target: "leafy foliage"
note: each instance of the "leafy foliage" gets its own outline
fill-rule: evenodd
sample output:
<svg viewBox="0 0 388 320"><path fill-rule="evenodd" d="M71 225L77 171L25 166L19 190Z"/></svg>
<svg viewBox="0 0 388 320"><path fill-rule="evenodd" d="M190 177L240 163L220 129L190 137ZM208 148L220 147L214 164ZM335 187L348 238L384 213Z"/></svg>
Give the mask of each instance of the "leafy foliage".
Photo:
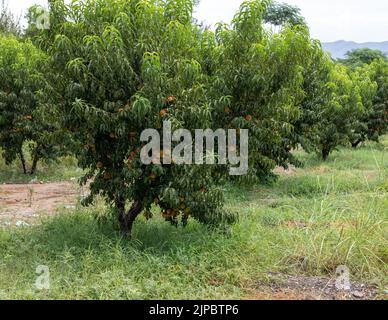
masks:
<svg viewBox="0 0 388 320"><path fill-rule="evenodd" d="M369 106L360 121L360 126L356 128L351 141L353 147L357 147L361 143L368 139L374 141L378 141L380 136L386 133L388 129L388 71L388 61L386 57L381 51L366 49L362 49L360 50L355 50L348 54L348 58L342 61L342 63L348 66L357 73L361 74L361 77L365 79L364 81L371 81L375 84L376 88L375 92L369 93L367 97L364 96L364 104Z"/></svg>
<svg viewBox="0 0 388 320"><path fill-rule="evenodd" d="M318 46L315 49L313 56L312 63L306 67L304 85L305 97L301 104L302 115L296 124L296 140L308 151L317 151L325 161L331 152L337 148L337 146L347 144L354 136L354 131L362 126L361 119L368 112L371 106L370 101L375 93L375 87L369 78L363 78L360 74L351 72L344 66L337 64L330 59Z"/></svg>
<svg viewBox="0 0 388 320"><path fill-rule="evenodd" d="M284 3L280 3L275 1L271 1L271 2L266 8L263 18L265 23L271 24L275 26L279 26L292 25L290 26L304 25L306 24L305 20L301 15L300 9L296 6L291 5Z"/></svg>
<svg viewBox="0 0 388 320"><path fill-rule="evenodd" d="M311 46L308 30L303 27L285 27L280 33L273 35L264 28L263 18L267 3L259 1L252 1L243 3L231 26L219 25L216 35L219 43L216 56L216 66L215 91L222 96L216 106L217 110L225 110L225 114L220 116L221 127L244 128L249 129L250 135L249 151L250 173L263 179L270 177L275 166L279 165L287 167L288 163L298 164L291 154L292 146L289 137L293 130L292 124L299 118L300 114L298 106L303 97L302 85L303 79L303 65Z"/></svg>
<svg viewBox="0 0 388 320"><path fill-rule="evenodd" d="M12 37L1 36L0 41L0 142L7 164L20 157L25 174L27 171L23 149L24 142L30 142L31 153L33 160L30 173L33 174L40 159L54 159L63 153L63 148L58 145L59 141L66 141L61 135L59 127L50 115L50 109L45 109L39 99L39 92L45 85L44 77L46 58L44 54L29 42L22 42Z"/></svg>
<svg viewBox="0 0 388 320"><path fill-rule="evenodd" d="M76 156L81 167L87 171L81 182L85 185L89 180L91 193L84 204L91 204L97 195L102 195L115 209L122 231L130 233L135 219L143 211L148 219L158 206L164 218L175 225L186 224L190 215L202 223L216 224L234 220L234 216L223 211L223 192L218 184L227 176L229 167L221 165L179 165L174 157L172 164L141 164L140 153L145 143L141 141L140 134L146 129L153 129L161 135L165 120L172 122L172 130L189 129L193 137L195 129L249 129L249 159L248 182L272 179L275 166L300 165L292 151L301 145L306 151L316 151L325 159L339 145L377 138L387 130L387 63L378 53L366 50L350 53L349 60L341 65L331 60L323 51L319 42L312 39L298 8L266 0L251 0L243 3L230 25L218 24L215 32L197 25L192 16L195 0L77 0L69 3L62 0L50 0L50 29L41 31L33 26L37 7L31 7L27 16L29 23L26 34L40 50L36 49L30 41L20 42L13 38L3 38L0 47L0 75L2 79L0 90L0 142L9 163L19 155L23 159L22 146L25 141L34 141L33 158L55 158L66 149L58 147L58 141L64 141ZM172 157L166 150L162 151L155 161ZM281 28L276 32L268 29L268 24Z"/></svg>
<svg viewBox="0 0 388 320"><path fill-rule="evenodd" d="M361 66L365 64L370 64L376 60L387 60L387 56L382 51L378 50L374 50L367 48L363 48L365 49L356 49L351 51L346 54L346 59L341 60L342 63L353 68Z"/></svg>
<svg viewBox="0 0 388 320"><path fill-rule="evenodd" d="M83 183L92 178L91 194L85 203L92 203L94 196L101 194L114 206L119 216L122 230L130 233L133 221L142 210L150 218L152 203L161 208L164 217L177 225L179 217L184 225L190 215L202 222L215 223L223 217L222 206L222 191L214 185L218 179L214 166L145 165L140 162L140 150L144 144L140 140L140 134L144 129L153 128L161 133L163 121L168 119L173 125L173 131L182 128L191 130L211 127L211 113L206 94L207 77L202 73L202 65L206 67L205 58L209 40L207 32L192 24L192 14L193 4L190 0L168 1L164 4L158 1L83 1L65 5L59 1L52 6L52 29L43 33L39 43L50 44L49 38L55 39L47 48L52 58L52 91L50 95L63 113L63 124L80 144L74 151L81 166L89 171L83 179ZM127 201L133 204L127 213L125 208ZM171 156L162 151L162 157Z"/></svg>
<svg viewBox="0 0 388 320"><path fill-rule="evenodd" d="M376 85L376 92L370 99L372 106L369 113L367 115L363 120L365 124L365 130L362 132L361 141L365 141L367 139L374 141L378 141L380 137L388 131L388 62L383 60L375 60L369 67L365 67L369 73L369 77Z"/></svg>

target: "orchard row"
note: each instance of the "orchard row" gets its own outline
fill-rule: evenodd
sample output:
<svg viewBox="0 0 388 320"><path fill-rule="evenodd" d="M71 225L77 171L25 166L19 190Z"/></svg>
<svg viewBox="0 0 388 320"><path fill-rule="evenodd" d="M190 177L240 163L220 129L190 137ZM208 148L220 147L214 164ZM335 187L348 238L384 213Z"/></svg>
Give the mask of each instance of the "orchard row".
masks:
<svg viewBox="0 0 388 320"><path fill-rule="evenodd" d="M55 0L50 3L50 29L39 30L31 23L23 37L0 36L0 145L8 164L19 157L27 173L22 146L27 141L32 141L32 173L40 159L52 159L70 153L77 157L80 166L87 171L81 183L91 180L91 194L84 202L89 205L96 195L102 195L113 208L123 231L130 234L134 220L142 212L151 217L151 205L160 207L164 217L176 225L192 217L204 223L216 224L233 220L235 215L224 212L221 182L230 178L228 166L211 165L189 166L175 164L145 165L140 161L140 133L146 129L162 130L163 120L171 121L174 130L221 129L249 129L249 170L244 179L252 182L271 178L274 167L300 164L291 151L301 146L308 152L318 152L325 161L339 145L357 146L368 139L375 140L387 131L388 115L388 65L384 55L365 61L362 57L337 63L324 53L319 42L311 38L303 19L295 19L294 13L287 19L279 19L277 7L265 0L244 1L230 25L219 23L214 31L197 24L192 17L194 0L126 0L74 1L69 4Z"/></svg>

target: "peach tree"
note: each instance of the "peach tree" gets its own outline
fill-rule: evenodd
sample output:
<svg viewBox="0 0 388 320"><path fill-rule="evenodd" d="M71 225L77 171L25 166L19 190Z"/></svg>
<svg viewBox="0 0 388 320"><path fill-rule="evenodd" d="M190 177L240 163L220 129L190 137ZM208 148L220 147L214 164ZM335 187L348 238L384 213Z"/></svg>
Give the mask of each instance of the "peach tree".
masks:
<svg viewBox="0 0 388 320"><path fill-rule="evenodd" d="M294 124L300 116L300 110L299 106L305 94L302 89L304 65L313 44L305 26L284 26L279 33L273 34L265 28L265 15L269 1L255 1L244 2L235 16L231 25L218 25L216 32L216 40L217 44L214 55L215 64L212 79L215 98L214 107L216 123L221 122L225 127L249 129L250 167L250 176L259 178L263 180L273 176L272 172L276 165L287 167L289 163L300 164L293 156L291 151L294 146Z"/></svg>
<svg viewBox="0 0 388 320"><path fill-rule="evenodd" d="M162 135L163 122L169 120L173 131L182 128L191 130L212 128L212 113L207 94L209 81L206 70L210 61L212 46L211 33L195 25L192 18L193 0L167 1L123 0L87 1L74 1L68 5L61 1L51 1L50 12L50 30L43 30L36 40L47 52L51 58L52 72L48 75L50 86L46 88L46 99L51 100L61 112L61 124L77 143L77 147L73 149L81 167L88 170L81 183L90 182L90 196L85 200L85 204L90 204L96 195L102 195L114 209L122 231L130 235L133 223L142 211L148 218L152 216L152 205L159 207L163 217L176 225L180 222L186 225L189 215L204 223L216 223L234 218L223 211L223 193L216 183L224 174L225 170L216 165L180 165L173 160L171 164L143 164L140 160L140 154L144 144L139 137L145 129L155 129ZM172 155L162 149L157 158L161 160Z"/></svg>
<svg viewBox="0 0 388 320"><path fill-rule="evenodd" d="M315 151L321 156L323 160L327 160L329 156L338 146L348 144L351 140L356 128L359 128L361 119L367 110L368 106L367 102L369 97L373 94L374 87L372 82L367 79L363 79L358 75L350 73L346 67L335 63L323 54L317 61L318 65L314 67L316 71L307 78L309 82L305 83L306 97L301 105L302 111L303 143L308 151Z"/></svg>
<svg viewBox="0 0 388 320"><path fill-rule="evenodd" d="M372 107L371 101L376 93L376 85L365 73L352 70L333 61L328 54L323 51L319 41L311 40L311 46L305 56L305 62L303 70L303 81L302 85L303 97L299 104L300 116L294 124L292 139L295 147L300 145L308 152L315 152L321 156L323 160L327 160L331 152L341 145L345 146L355 138L357 131L364 128L363 119L370 111Z"/></svg>
<svg viewBox="0 0 388 320"><path fill-rule="evenodd" d="M58 124L49 117L53 113L44 108L39 98L39 92L45 85L45 80L43 74L45 72L46 56L29 41L22 42L11 36L1 36L0 42L0 143L6 163L12 163L17 157L21 161L24 173L27 173L26 159L23 150L23 144L28 143L30 147L32 162L29 172L33 174L36 169L38 161L42 159L47 160L56 158L64 153L63 143L64 139Z"/></svg>
<svg viewBox="0 0 388 320"><path fill-rule="evenodd" d="M379 142L379 137L386 133L388 129L388 62L383 59L377 59L368 64L363 64L357 67L353 72L353 74L358 74L359 83L363 84L362 89L365 111L360 120L359 126L355 128L351 137L351 145L355 148L361 143L367 140ZM372 85L364 85L368 83L372 82Z"/></svg>

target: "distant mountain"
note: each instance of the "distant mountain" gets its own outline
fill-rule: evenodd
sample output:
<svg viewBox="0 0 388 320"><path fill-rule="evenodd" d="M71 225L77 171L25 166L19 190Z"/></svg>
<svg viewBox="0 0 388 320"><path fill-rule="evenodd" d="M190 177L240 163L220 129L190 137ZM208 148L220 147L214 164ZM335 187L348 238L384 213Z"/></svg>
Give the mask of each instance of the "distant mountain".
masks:
<svg viewBox="0 0 388 320"><path fill-rule="evenodd" d="M369 48L375 50L380 50L388 55L388 41L384 42L377 42L359 43L348 41L340 40L342 41L338 41L329 43L323 43L323 49L328 52L331 53L332 57L336 59L340 58L344 58L346 53L354 49Z"/></svg>

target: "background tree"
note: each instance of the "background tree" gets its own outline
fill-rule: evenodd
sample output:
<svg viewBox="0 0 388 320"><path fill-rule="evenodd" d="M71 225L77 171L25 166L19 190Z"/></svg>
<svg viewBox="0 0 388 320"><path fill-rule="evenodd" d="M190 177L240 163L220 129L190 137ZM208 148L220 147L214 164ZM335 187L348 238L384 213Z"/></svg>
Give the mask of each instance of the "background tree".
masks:
<svg viewBox="0 0 388 320"><path fill-rule="evenodd" d="M354 85L355 89L359 91L362 99L363 111L359 115L358 121L355 122L353 127L349 136L349 141L353 148L355 148L361 143L367 140L367 139L376 140L379 134L374 133L373 124L374 120L378 119L382 116L379 111L379 107L375 107L374 101L377 93L378 85L372 78L370 67L364 67L354 70L350 70L349 73Z"/></svg>
<svg viewBox="0 0 388 320"><path fill-rule="evenodd" d="M318 124L317 129L318 135L315 146L316 150L322 155L323 160L327 160L330 153L340 145L344 145L348 143L351 135L354 128L358 126L360 118L364 112L364 108L360 88L355 86L345 67L333 63L326 86L321 88L322 91L321 96L323 104L317 106L321 112L321 118Z"/></svg>
<svg viewBox="0 0 388 320"><path fill-rule="evenodd" d="M294 125L293 138L296 147L299 143L307 152L316 151L326 161L329 154L339 146L348 144L358 138L360 132L364 127L363 119L372 111L372 100L376 91L376 85L369 77L336 63L323 51L320 43L316 41L315 46L311 47L310 55L306 55L306 63L304 69L304 79L303 84L304 98L300 105L301 116Z"/></svg>
<svg viewBox="0 0 388 320"><path fill-rule="evenodd" d="M375 141L379 141L379 137L380 137L388 132L388 61L381 59L379 60L375 60L370 66L370 76L371 80L377 84L377 91L372 100L373 106L368 118L367 119L367 124L368 132L367 136L369 140Z"/></svg>
<svg viewBox="0 0 388 320"><path fill-rule="evenodd" d="M0 34L7 35L11 34L16 36L20 35L21 31L20 21L20 17L16 17L9 9L8 4L5 0L1 0L0 7Z"/></svg>
<svg viewBox="0 0 388 320"><path fill-rule="evenodd" d="M387 116L388 109L387 105L388 95L387 91L388 83L388 61L386 55L382 52L378 50L360 49L348 53L348 57L340 62L349 67L356 73L361 74L365 81L373 81L377 87L376 92L372 95L368 93L364 94L364 103L367 107L358 127L355 130L351 142L353 147L357 147L361 143L367 140L378 141L380 136L381 136L387 132L388 121Z"/></svg>
<svg viewBox="0 0 388 320"><path fill-rule="evenodd" d="M271 178L273 169L277 165L287 167L288 163L299 164L291 153L293 146L291 135L293 131L293 125L300 116L299 105L303 98L303 66L312 44L307 30L304 26L290 27L284 27L279 34L268 33L264 25L264 16L268 3L264 1L249 1L242 4L231 25L220 25L216 33L218 42L215 78L213 82L215 86L215 90L220 96L216 108L225 112L216 123L221 122L223 127L240 128L248 128L250 133L250 159L251 176L256 176L262 179Z"/></svg>
<svg viewBox="0 0 388 320"><path fill-rule="evenodd" d="M267 5L263 15L263 21L276 27L288 25L293 26L302 25L306 25L305 20L301 14L300 9L296 6L291 5L284 3L280 3L276 1L272 1Z"/></svg>
<svg viewBox="0 0 388 320"><path fill-rule="evenodd" d="M346 65L353 68L359 67L363 65L364 64L370 64L376 60L387 60L387 58L386 54L379 50L373 50L368 48L365 48L361 49L355 49L346 53L346 58L339 61Z"/></svg>
<svg viewBox="0 0 388 320"><path fill-rule="evenodd" d="M46 59L45 55L28 41L22 42L13 37L0 36L0 145L3 150L5 160L9 164L18 157L20 158L23 168L24 173L27 173L27 166L23 152L23 144L29 141L32 160L30 172L32 174L36 171L37 164L40 159L54 159L61 154L62 148L58 146L59 127L50 118L50 112L45 111L39 100L39 92L45 85L44 76Z"/></svg>
<svg viewBox="0 0 388 320"><path fill-rule="evenodd" d="M320 131L320 126L324 113L325 107L330 99L330 90L328 90L328 83L330 78L330 74L333 67L333 63L327 54L322 50L321 42L312 40L309 50L305 55L305 61L303 69L303 84L302 82L303 98L299 103L300 117L293 124L294 128L289 138L292 142L293 148L297 148L299 145L303 147L305 151L309 152L316 151L316 146L318 143Z"/></svg>

